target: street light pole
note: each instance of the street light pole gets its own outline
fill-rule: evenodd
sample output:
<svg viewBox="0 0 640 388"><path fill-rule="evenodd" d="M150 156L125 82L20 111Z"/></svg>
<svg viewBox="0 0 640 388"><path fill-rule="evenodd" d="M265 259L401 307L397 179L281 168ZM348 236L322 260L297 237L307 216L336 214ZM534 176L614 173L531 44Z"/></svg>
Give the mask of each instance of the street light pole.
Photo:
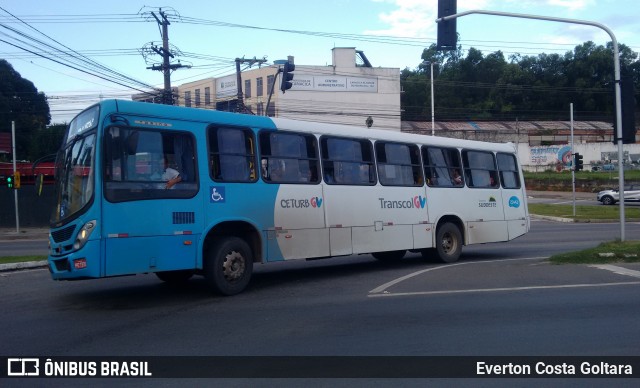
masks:
<svg viewBox="0 0 640 388"><path fill-rule="evenodd" d="M435 134L435 128L434 107L434 85L433 62L431 62L430 65L430 71L431 93L431 117L432 131L431 135L434 136Z"/></svg>
<svg viewBox="0 0 640 388"><path fill-rule="evenodd" d="M618 148L619 196L620 234L620 240L625 242L625 231L624 178L622 126L620 62L618 45L616 37L608 27L600 23L590 21L523 14L478 10L473 10L442 17L436 20L437 23L458 18L472 14L481 14L541 20L577 24L592 26L602 29L610 36L613 48L615 94L616 120L616 138Z"/></svg>
<svg viewBox="0 0 640 388"><path fill-rule="evenodd" d="M431 98L431 135L434 136L435 134L435 126L434 105L434 74L433 70L434 63L429 61L423 61L422 65L430 65L430 76Z"/></svg>

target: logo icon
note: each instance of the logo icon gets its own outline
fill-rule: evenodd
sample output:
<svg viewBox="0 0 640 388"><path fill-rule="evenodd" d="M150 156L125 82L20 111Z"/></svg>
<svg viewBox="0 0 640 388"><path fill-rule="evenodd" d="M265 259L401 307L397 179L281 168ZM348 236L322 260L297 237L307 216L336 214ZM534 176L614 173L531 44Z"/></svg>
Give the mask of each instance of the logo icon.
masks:
<svg viewBox="0 0 640 388"><path fill-rule="evenodd" d="M224 203L225 201L226 194L225 193L225 187L221 187L217 186L219 187L211 187L210 198L210 202L213 203Z"/></svg>
<svg viewBox="0 0 640 388"><path fill-rule="evenodd" d="M514 196L512 196L509 200L509 207L518 208L520 207L520 201L518 197Z"/></svg>
<svg viewBox="0 0 640 388"><path fill-rule="evenodd" d="M310 201L311 202L311 206L315 208L320 208L322 204L323 200L322 198L316 197L312 197Z"/></svg>
<svg viewBox="0 0 640 388"><path fill-rule="evenodd" d="M413 201L414 203L415 208L420 209L424 208L426 204L426 197L424 198L421 196L415 196Z"/></svg>
<svg viewBox="0 0 640 388"><path fill-rule="evenodd" d="M8 358L7 373L8 376L39 376L39 358Z"/></svg>

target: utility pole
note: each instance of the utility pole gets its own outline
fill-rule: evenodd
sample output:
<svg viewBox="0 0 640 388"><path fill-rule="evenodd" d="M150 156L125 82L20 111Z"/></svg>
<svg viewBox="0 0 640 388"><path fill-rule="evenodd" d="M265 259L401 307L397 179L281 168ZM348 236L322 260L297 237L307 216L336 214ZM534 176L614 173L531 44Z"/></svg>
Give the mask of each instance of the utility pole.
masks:
<svg viewBox="0 0 640 388"><path fill-rule="evenodd" d="M265 58L259 60L254 57L253 59L235 58L236 66L236 71L237 81L236 79L237 87L237 97L238 103L236 109L237 113L244 113L248 111L248 109L244 104L244 97L243 92L242 79L240 67L241 64L248 63L250 67L257 63L260 67L263 63L267 62Z"/></svg>
<svg viewBox="0 0 640 388"><path fill-rule="evenodd" d="M151 13L161 28L162 49L152 45L151 49L163 58L162 65L155 65L146 68L148 69L162 71L164 76L164 85L162 103L169 105L174 105L174 100L171 85L171 78L170 80L171 71L177 69L184 67L190 67L179 63L175 64L170 64L170 58L175 58L169 47L168 28L170 23L165 13L160 8L159 12L160 18L153 12Z"/></svg>

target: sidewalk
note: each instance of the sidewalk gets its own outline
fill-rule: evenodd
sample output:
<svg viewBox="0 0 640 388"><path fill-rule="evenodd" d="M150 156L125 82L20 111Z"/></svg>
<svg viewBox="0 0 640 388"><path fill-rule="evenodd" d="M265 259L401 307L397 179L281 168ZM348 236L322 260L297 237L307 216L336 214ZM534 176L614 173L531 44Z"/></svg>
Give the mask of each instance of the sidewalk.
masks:
<svg viewBox="0 0 640 388"><path fill-rule="evenodd" d="M49 229L46 227L32 227L20 228L18 233L15 227L11 228L3 227L5 228L0 228L0 242L5 241L14 241L18 240L25 241L46 240L48 239ZM36 261L0 264L0 272L14 271L27 269L46 268L48 264L46 260Z"/></svg>
<svg viewBox="0 0 640 388"><path fill-rule="evenodd" d="M530 198L554 198L568 200L573 200L573 192L543 191L527 191L527 196ZM580 192L575 192L576 200L596 200L596 193Z"/></svg>
<svg viewBox="0 0 640 388"><path fill-rule="evenodd" d="M0 241L23 240L48 240L49 228L47 227L20 227L19 232L17 231L15 227L2 227L0 230Z"/></svg>

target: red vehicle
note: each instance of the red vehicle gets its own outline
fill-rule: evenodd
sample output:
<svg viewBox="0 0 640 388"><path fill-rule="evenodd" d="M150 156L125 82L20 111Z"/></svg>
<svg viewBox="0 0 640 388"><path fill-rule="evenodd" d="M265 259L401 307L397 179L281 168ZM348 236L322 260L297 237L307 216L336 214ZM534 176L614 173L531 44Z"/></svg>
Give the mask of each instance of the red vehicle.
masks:
<svg viewBox="0 0 640 388"><path fill-rule="evenodd" d="M44 179L43 180L44 184L52 184L54 181L54 176L55 164L53 161L49 162L39 162L34 163L21 161L22 162L16 162L16 171L20 172L21 185L33 185L37 176L42 173ZM13 163L9 162L0 162L0 184L6 184L6 178L13 174Z"/></svg>

